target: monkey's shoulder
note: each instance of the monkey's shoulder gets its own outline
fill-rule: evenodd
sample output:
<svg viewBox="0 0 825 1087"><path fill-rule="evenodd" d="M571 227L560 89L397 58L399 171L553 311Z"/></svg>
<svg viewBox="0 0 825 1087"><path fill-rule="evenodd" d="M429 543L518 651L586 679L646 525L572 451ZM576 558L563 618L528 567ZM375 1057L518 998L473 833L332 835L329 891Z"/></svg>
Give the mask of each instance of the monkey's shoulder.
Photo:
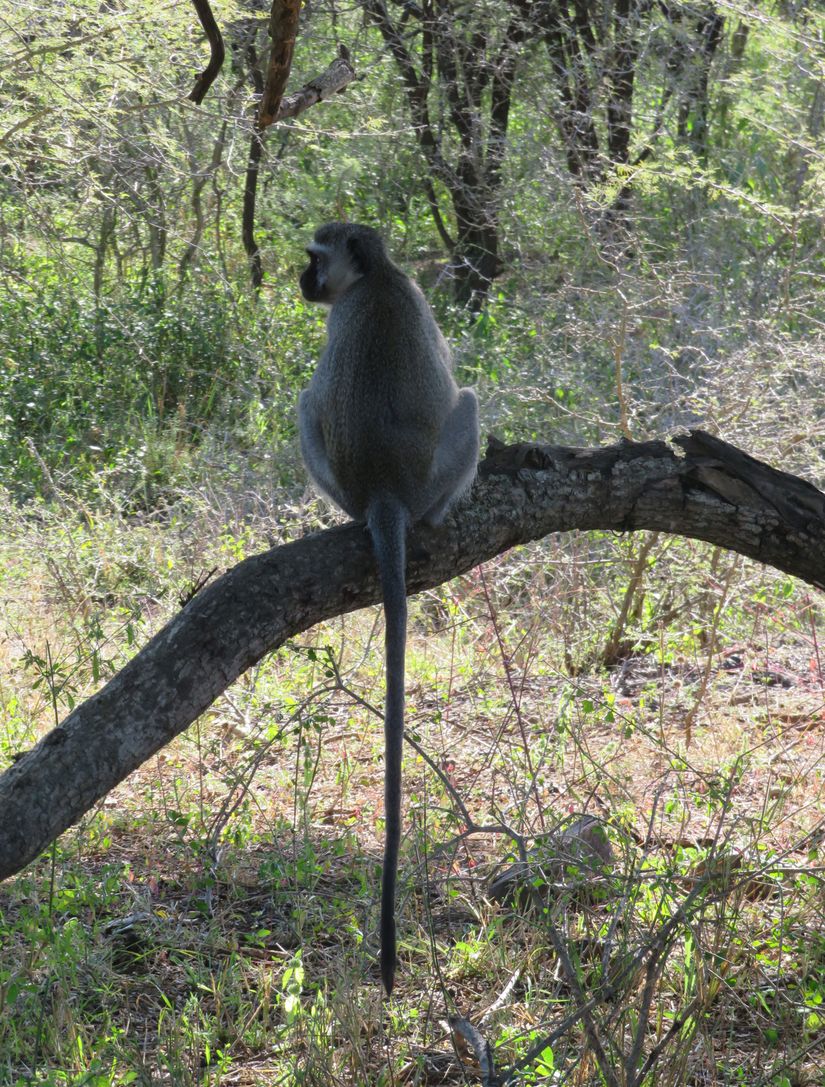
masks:
<svg viewBox="0 0 825 1087"><path fill-rule="evenodd" d="M425 297L416 284L402 273L391 276L382 276L377 280L367 275L354 284L333 306L328 319L329 346L336 355L354 353L361 359L370 356L383 357L388 362L392 357L405 364L409 355L415 354L420 363L425 363L421 347L431 346L432 361L449 364L449 351Z"/></svg>
<svg viewBox="0 0 825 1087"><path fill-rule="evenodd" d="M398 320L407 317L420 319L423 312L429 319L433 319L428 303L417 284L400 270L393 268L389 271L362 276L339 300L335 308L356 313L358 319Z"/></svg>

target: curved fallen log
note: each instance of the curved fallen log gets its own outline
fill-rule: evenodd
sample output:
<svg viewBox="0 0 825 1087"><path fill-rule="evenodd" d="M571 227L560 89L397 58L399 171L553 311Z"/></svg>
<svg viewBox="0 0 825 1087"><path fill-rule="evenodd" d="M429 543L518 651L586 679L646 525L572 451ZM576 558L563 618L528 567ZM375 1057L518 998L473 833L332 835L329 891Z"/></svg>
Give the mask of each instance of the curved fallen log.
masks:
<svg viewBox="0 0 825 1087"><path fill-rule="evenodd" d="M82 704L0 777L0 880L20 870L116 784L194 721L242 673L267 653L324 619L378 602L381 596L366 530L351 524L314 534L246 560L196 595L102 690ZM623 443L593 450L531 445L504 446L492 439L471 495L440 530L417 529L410 538L408 580L410 593L433 587L518 544L571 529L656 530L700 539L741 553L825 589L825 495L805 481L768 466L700 430L666 442Z"/></svg>

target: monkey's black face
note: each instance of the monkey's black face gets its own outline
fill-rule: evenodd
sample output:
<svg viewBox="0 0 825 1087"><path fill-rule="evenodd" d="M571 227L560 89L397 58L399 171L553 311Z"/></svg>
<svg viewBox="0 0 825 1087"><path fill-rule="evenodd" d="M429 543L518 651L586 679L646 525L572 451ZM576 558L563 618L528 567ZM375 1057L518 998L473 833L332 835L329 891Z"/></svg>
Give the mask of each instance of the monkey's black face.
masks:
<svg viewBox="0 0 825 1087"><path fill-rule="evenodd" d="M321 303L327 301L326 273L322 266L321 256L313 250L307 250L311 262L301 275L299 282L302 293L306 300Z"/></svg>
<svg viewBox="0 0 825 1087"><path fill-rule="evenodd" d="M350 244L346 237L337 238L337 245L318 237L326 231L325 227L316 233L316 238L307 248L310 263L300 277L300 287L305 298L309 301L331 306L365 274L364 262L355 244Z"/></svg>

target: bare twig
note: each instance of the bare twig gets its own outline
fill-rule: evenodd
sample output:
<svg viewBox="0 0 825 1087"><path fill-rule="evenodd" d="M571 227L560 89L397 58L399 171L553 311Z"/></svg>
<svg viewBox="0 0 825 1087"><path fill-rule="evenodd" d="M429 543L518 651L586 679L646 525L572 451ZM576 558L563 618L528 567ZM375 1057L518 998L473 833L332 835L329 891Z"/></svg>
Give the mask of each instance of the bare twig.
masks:
<svg viewBox="0 0 825 1087"><path fill-rule="evenodd" d="M601 662L606 668L615 664L619 658L623 639L631 607L637 597L642 581L647 562L648 556L658 541L659 533L650 533L643 542L638 553L617 619L601 654Z"/></svg>

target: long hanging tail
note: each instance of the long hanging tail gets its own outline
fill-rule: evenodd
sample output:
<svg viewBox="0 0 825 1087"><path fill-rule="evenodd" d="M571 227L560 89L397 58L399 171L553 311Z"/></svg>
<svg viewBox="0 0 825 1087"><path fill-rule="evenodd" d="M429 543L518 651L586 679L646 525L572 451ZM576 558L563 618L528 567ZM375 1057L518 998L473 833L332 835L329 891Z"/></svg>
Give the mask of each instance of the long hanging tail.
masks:
<svg viewBox="0 0 825 1087"><path fill-rule="evenodd" d="M380 924L380 965L383 984L388 996L392 993L396 960L395 892L401 831L401 771L404 718L406 629L407 625L406 580L406 536L409 518L406 508L396 500L388 498L373 501L367 513L367 524L372 537L382 587L385 616L385 679L386 685L384 722L385 744L385 837Z"/></svg>

